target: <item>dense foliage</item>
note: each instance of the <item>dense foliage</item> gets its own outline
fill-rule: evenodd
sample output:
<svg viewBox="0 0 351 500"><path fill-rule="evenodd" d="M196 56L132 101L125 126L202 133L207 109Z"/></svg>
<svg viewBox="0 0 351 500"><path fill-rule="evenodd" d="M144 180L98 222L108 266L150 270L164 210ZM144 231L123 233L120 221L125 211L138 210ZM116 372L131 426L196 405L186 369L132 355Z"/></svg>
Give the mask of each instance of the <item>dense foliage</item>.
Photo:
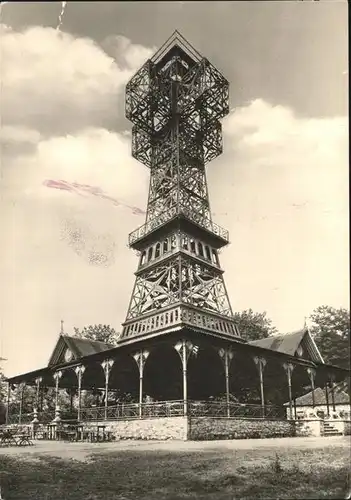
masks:
<svg viewBox="0 0 351 500"><path fill-rule="evenodd" d="M4 376L1 370L1 365L0 368L0 425L4 423L5 423L6 417L6 408L5 404L6 398L6 384L4 378Z"/></svg>
<svg viewBox="0 0 351 500"><path fill-rule="evenodd" d="M260 313L255 312L251 309L240 312L234 313L234 318L239 328L242 338L248 341L256 340L270 336L278 333L276 327L272 325L272 321L267 316L266 312Z"/></svg>
<svg viewBox="0 0 351 500"><path fill-rule="evenodd" d="M310 331L323 357L325 363L336 365L346 368L350 368L350 312L344 308L335 308L323 305L314 310L310 317L312 324Z"/></svg>
<svg viewBox="0 0 351 500"><path fill-rule="evenodd" d="M82 338L86 338L103 342L114 345L116 345L117 341L119 335L114 328L109 325L97 324L99 325L90 325L86 326L81 329L75 327L74 329L75 335Z"/></svg>

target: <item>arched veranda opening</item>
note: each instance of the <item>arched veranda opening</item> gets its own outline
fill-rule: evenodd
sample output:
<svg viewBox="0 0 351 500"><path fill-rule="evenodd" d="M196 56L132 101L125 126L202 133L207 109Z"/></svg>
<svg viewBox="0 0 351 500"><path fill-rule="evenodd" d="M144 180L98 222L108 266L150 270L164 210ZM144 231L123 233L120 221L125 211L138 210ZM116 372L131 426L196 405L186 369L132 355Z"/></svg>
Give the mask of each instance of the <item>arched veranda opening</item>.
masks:
<svg viewBox="0 0 351 500"><path fill-rule="evenodd" d="M282 360L271 357L266 357L266 365L263 372L265 400L266 404L283 407L282 406L289 401L288 376L283 364Z"/></svg>
<svg viewBox="0 0 351 500"><path fill-rule="evenodd" d="M248 352L245 350L238 349L234 351L234 355L229 368L229 383L230 393L234 398L236 400L241 403L252 404L261 404L260 393L260 385L258 368L255 364L253 354Z"/></svg>
<svg viewBox="0 0 351 500"><path fill-rule="evenodd" d="M112 367L110 368L109 377L108 406L113 405L121 402L126 403L133 402L137 402L139 397L139 370L137 364L131 355L127 354L121 354L114 359Z"/></svg>
<svg viewBox="0 0 351 500"><path fill-rule="evenodd" d="M188 385L188 395L190 400L216 400L225 396L226 391L226 387L224 366L217 349L209 345L203 345L194 345L188 361L187 373Z"/></svg>
<svg viewBox="0 0 351 500"><path fill-rule="evenodd" d="M182 367L181 359L178 353L172 345L161 345L151 350L144 367L143 380L143 387L144 401L147 396L151 397L155 401L166 401L179 400L183 399L183 390Z"/></svg>

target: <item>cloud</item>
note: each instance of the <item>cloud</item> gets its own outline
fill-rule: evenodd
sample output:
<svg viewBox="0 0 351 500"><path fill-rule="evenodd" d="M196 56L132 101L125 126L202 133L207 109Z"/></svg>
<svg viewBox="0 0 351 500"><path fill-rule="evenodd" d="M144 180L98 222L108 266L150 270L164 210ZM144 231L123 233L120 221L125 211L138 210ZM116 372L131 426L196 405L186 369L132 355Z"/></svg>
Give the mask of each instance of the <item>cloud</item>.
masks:
<svg viewBox="0 0 351 500"><path fill-rule="evenodd" d="M31 27L19 32L2 25L1 34L2 98L1 110L2 122L9 125L19 124L39 131L47 135L67 133L73 133L83 127L98 127L115 128L116 118L116 109L123 96L124 85L150 52L150 49L132 44L128 39L121 37L119 48L126 51L122 58L129 64L123 68L97 44L89 38L77 38L70 34L45 27ZM119 50L116 45L115 57Z"/></svg>
<svg viewBox="0 0 351 500"><path fill-rule="evenodd" d="M235 311L251 307L258 310L266 309L282 332L298 326L313 308L325 303L338 306L348 304L349 288L347 268L349 263L348 250L348 122L346 117L314 118L299 117L291 109L281 106L274 106L264 100L258 99L231 112L224 122L224 154L207 168L213 210L220 215L214 219L230 231L231 247L223 251L222 260Z"/></svg>
<svg viewBox="0 0 351 500"><path fill-rule="evenodd" d="M33 131L25 131L27 136L19 132L18 138L25 142L30 137L34 153L17 156L8 161L3 171L3 183L5 196L17 201L25 196L43 200L60 197L67 199L67 192L61 192L50 190L43 184L46 179L63 180L69 183L84 184L97 187L107 195L135 206L141 205L139 199L143 197L148 181L148 170L131 157L129 140L120 134L102 129L85 129L74 135L61 136L44 139ZM134 182L129 182L132 177Z"/></svg>
<svg viewBox="0 0 351 500"><path fill-rule="evenodd" d="M1 125L0 144L1 158L3 162L6 162L6 157L17 156L28 153L33 153L41 139L41 134L36 130L18 125Z"/></svg>
<svg viewBox="0 0 351 500"><path fill-rule="evenodd" d="M123 100L125 83L140 64L140 53L145 58L151 50L134 44L124 37L114 37L121 41L128 63L128 68L123 68L99 46L89 38L77 38L70 34L43 27L31 27L19 32L2 24L2 98L1 103L2 131L0 139L4 194L5 198L17 202L24 197L42 199L67 199L66 193L55 193L43 187L43 180L50 179L95 186L104 190L106 196L116 197L126 204L134 201L131 206L139 206L138 199L145 183L146 170L130 156L130 139L125 131L109 130L108 125L121 119L116 109ZM134 183L130 183L130 176L134 176ZM119 56L116 45L115 56Z"/></svg>
<svg viewBox="0 0 351 500"><path fill-rule="evenodd" d="M116 60L118 65L122 68L134 69L140 67L157 51L157 47L147 48L141 45L131 43L129 39L120 35L111 35L106 37L101 44L107 54L108 54Z"/></svg>
<svg viewBox="0 0 351 500"><path fill-rule="evenodd" d="M254 160L256 165L267 166L279 166L282 158L284 158L283 167L291 167L300 168L296 163L296 157L307 154L315 159L322 159L325 164L325 155L345 155L347 143L347 121L345 117L312 118L299 117L289 108L282 106L273 106L261 99L256 99L250 103L230 113L225 122L224 129L226 134L231 140L232 149L238 154L243 154Z"/></svg>
<svg viewBox="0 0 351 500"><path fill-rule="evenodd" d="M260 196L256 201L262 206L266 204L269 209L283 205L290 208L292 205L308 203L310 209L340 211L345 210L348 197L348 122L346 117L311 118L297 117L291 109L281 106L273 106L259 98L249 104L231 112L224 124L226 153L234 156L236 164L242 169L242 181L247 182L247 177L254 181L250 193Z"/></svg>

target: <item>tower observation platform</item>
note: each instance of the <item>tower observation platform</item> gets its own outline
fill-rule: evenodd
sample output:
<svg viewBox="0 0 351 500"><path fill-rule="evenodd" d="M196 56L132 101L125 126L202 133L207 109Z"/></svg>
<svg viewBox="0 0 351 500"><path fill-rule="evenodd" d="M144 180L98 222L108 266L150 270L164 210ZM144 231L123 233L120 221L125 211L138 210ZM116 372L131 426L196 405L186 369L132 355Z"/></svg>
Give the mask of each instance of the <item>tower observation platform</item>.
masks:
<svg viewBox="0 0 351 500"><path fill-rule="evenodd" d="M129 246L139 252L140 257L135 284L120 342L143 337L171 330L191 327L233 338L241 338L234 321L217 251L229 243L229 232L212 221L207 185L205 165L222 153L222 130L220 121L229 111L229 82L207 59L203 57L176 31L155 54L139 69L126 86L126 117L133 123L132 134L132 155L150 169L150 183L145 223L129 235Z"/></svg>

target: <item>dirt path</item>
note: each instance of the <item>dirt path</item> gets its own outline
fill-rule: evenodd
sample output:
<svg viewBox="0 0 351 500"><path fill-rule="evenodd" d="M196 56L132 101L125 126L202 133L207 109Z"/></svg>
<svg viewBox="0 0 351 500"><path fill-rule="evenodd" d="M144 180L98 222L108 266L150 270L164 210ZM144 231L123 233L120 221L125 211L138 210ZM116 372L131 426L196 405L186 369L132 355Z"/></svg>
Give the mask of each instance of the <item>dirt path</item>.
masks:
<svg viewBox="0 0 351 500"><path fill-rule="evenodd" d="M112 452L135 449L146 450L182 452L201 451L220 449L226 450L263 449L279 450L283 452L293 448L306 449L311 449L335 447L349 448L349 436L341 437L337 436L324 438L316 437L290 438L234 440L208 441L135 441L129 440L110 443L68 443L60 441L35 441L34 446L28 447L16 447L0 448L0 455L20 456L29 459L34 459L41 455L49 455L66 459L85 460L91 455L97 453L107 454Z"/></svg>

